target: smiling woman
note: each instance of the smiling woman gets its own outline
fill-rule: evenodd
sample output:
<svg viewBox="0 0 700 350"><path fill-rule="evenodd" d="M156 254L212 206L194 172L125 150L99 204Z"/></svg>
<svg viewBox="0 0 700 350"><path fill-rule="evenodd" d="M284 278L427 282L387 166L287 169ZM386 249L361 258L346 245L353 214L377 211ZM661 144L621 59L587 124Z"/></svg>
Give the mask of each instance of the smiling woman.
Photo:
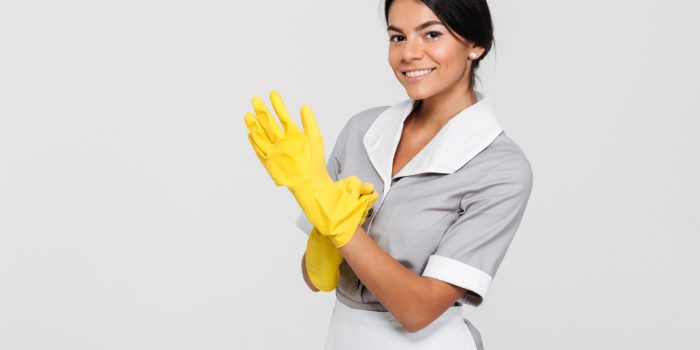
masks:
<svg viewBox="0 0 700 350"><path fill-rule="evenodd" d="M475 70L493 45L493 28L486 0L386 0L385 5L390 67L409 98L393 105L367 109L351 117L340 133L326 166L331 178L337 182L352 175L372 185L379 195L348 242L337 246L342 259L324 261L312 245L308 245L302 261L302 274L312 290L319 290L305 272L330 267L338 273L328 273L326 286L336 286L336 299L326 340L326 349L483 349L480 333L461 313L462 305L480 306L522 219L532 188L532 171L529 161L518 145L506 135L496 115L492 99L475 89ZM317 235L318 228L310 222L308 213L301 211L296 225L310 236L308 242L321 242Z"/></svg>
<svg viewBox="0 0 700 350"><path fill-rule="evenodd" d="M455 84L465 84L463 91L474 90L476 71L481 60L490 50L494 42L492 21L488 7L484 1L438 1L434 0L410 1L401 5L403 1L385 0L385 15L390 44L389 51L389 63L398 79L404 86L411 97L419 103L430 90L443 90L454 87ZM424 81L429 75L433 82ZM409 23L418 24L412 27ZM399 6L392 6L395 2Z"/></svg>

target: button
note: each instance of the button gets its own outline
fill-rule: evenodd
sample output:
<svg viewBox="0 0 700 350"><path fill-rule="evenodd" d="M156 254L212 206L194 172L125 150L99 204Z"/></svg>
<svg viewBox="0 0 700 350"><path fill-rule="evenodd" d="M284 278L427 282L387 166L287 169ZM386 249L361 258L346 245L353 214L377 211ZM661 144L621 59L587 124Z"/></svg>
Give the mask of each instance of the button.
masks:
<svg viewBox="0 0 700 350"><path fill-rule="evenodd" d="M367 215L368 218L372 216L373 210L375 208L370 208Z"/></svg>

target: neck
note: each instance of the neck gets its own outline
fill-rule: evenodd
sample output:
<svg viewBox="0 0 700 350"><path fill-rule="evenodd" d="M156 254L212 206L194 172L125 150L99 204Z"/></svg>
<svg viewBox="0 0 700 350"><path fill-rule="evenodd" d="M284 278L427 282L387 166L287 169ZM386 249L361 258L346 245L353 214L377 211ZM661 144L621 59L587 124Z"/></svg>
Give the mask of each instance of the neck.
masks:
<svg viewBox="0 0 700 350"><path fill-rule="evenodd" d="M444 125L453 117L466 108L477 102L476 95L473 90L468 91L453 89L438 95L432 96L423 100L417 110L413 113L409 122L417 126L434 127L439 129Z"/></svg>

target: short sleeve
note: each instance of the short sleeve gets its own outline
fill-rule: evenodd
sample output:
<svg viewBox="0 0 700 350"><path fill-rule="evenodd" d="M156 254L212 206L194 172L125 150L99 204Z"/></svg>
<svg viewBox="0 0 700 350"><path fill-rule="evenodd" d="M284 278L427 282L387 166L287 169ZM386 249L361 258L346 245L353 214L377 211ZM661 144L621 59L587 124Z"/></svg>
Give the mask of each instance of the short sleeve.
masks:
<svg viewBox="0 0 700 350"><path fill-rule="evenodd" d="M333 181L338 181L338 175L340 172L340 159L344 149L347 131L347 122L345 126L341 131L337 138L336 142L326 163L326 167L329 174ZM296 220L295 225L307 235L309 235L313 227L302 210L300 210Z"/></svg>
<svg viewBox="0 0 700 350"><path fill-rule="evenodd" d="M429 258L422 275L432 277L466 289L466 294L458 301L476 306L481 304L500 264L503 259L521 221L532 189L532 169L527 159L504 161L482 178L480 185L463 197L460 204L460 213L455 221L444 234L436 250Z"/></svg>

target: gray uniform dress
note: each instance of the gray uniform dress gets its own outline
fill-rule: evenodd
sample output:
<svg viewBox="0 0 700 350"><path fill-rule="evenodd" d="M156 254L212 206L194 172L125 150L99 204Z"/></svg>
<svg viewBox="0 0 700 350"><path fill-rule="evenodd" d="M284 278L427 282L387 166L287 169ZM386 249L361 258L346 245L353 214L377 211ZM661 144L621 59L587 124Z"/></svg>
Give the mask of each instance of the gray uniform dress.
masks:
<svg viewBox="0 0 700 350"><path fill-rule="evenodd" d="M335 180L354 175L363 181L373 183L380 196L369 213L363 227L376 243L404 266L417 274L434 278L465 288L466 292L456 304L480 305L522 219L532 189L532 168L522 150L506 135L498 121L490 99L477 92L477 102L450 119L424 148L392 178L391 171L394 155L402 133L403 123L413 108L413 100L408 99L389 107L377 107L365 110L351 117L340 133L327 163L329 174ZM387 311L371 292L366 288L344 260L340 267L340 279L335 293L339 301L353 308L366 310ZM308 235L312 227L302 211L295 224Z"/></svg>

